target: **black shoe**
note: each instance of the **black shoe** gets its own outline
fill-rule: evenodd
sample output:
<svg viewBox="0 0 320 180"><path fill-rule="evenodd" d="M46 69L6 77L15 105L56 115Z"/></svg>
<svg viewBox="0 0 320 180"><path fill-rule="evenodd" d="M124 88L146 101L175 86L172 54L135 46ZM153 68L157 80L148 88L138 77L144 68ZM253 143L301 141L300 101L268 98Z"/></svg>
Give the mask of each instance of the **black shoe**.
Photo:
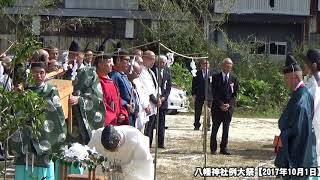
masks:
<svg viewBox="0 0 320 180"><path fill-rule="evenodd" d="M199 127L195 127L194 130L199 130Z"/></svg>
<svg viewBox="0 0 320 180"><path fill-rule="evenodd" d="M168 126L165 126L165 129L168 129Z"/></svg>
<svg viewBox="0 0 320 180"><path fill-rule="evenodd" d="M226 151L220 151L220 154L227 155L231 155L231 153L225 150Z"/></svg>
<svg viewBox="0 0 320 180"><path fill-rule="evenodd" d="M165 149L165 147L163 146L158 146L158 148Z"/></svg>
<svg viewBox="0 0 320 180"><path fill-rule="evenodd" d="M216 155L216 151L211 151L210 154L212 155Z"/></svg>

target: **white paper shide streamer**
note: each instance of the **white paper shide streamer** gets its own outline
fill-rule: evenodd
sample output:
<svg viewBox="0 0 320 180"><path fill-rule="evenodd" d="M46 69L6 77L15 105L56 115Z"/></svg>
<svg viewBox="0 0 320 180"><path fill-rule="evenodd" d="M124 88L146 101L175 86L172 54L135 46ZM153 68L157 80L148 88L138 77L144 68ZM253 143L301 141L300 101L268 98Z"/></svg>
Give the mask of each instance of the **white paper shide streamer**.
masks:
<svg viewBox="0 0 320 180"><path fill-rule="evenodd" d="M167 58L167 65L170 69L170 67L174 62L174 53L168 53L166 54Z"/></svg>
<svg viewBox="0 0 320 180"><path fill-rule="evenodd" d="M190 66L192 70L191 71L191 72L194 78L196 75L197 70L195 62L192 58L192 61L190 62Z"/></svg>

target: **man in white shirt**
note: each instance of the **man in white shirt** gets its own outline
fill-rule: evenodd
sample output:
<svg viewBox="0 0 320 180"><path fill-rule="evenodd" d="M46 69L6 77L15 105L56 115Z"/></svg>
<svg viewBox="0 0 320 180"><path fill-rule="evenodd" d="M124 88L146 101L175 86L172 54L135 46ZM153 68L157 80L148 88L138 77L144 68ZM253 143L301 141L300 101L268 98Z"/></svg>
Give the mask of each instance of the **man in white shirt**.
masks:
<svg viewBox="0 0 320 180"><path fill-rule="evenodd" d="M152 180L154 173L153 159L150 153L148 142L148 138L141 133L140 131L133 127L125 125L121 126L115 126L109 125L104 128L101 128L92 132L92 137L88 145L91 148L95 148L98 153L108 158L112 162L120 162L120 165L123 177L124 180ZM97 172L99 173L99 169Z"/></svg>
<svg viewBox="0 0 320 180"><path fill-rule="evenodd" d="M139 105L139 113L138 113L135 125L136 128L143 132L145 124L149 119L148 114L152 113L151 112L150 108L149 95L146 90L141 81L140 77L142 69L140 65L136 62L138 61L141 61L142 63L142 58L140 57L136 57L136 61L132 64L133 69L132 70L132 75L131 73L128 77L129 79L132 83L135 90L136 90L139 101L138 103Z"/></svg>
<svg viewBox="0 0 320 180"><path fill-rule="evenodd" d="M149 137L150 145L151 148L153 137L153 130L155 126L156 120L157 111L157 107L160 107L161 103L161 102L157 97L158 86L157 79L154 73L151 69L153 66L155 62L155 56L154 52L150 51L145 51L143 55L143 62L141 66L142 69L140 77L141 81L146 90L148 94L150 104L151 108L151 111L149 115L149 120L146 124L145 133L145 135Z"/></svg>

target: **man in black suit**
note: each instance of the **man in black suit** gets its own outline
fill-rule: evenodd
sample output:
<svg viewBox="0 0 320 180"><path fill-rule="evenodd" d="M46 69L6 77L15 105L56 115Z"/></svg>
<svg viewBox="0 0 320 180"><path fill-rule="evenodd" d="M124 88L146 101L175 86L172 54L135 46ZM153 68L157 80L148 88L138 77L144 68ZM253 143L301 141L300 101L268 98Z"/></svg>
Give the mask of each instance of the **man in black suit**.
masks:
<svg viewBox="0 0 320 180"><path fill-rule="evenodd" d="M195 110L194 123L194 130L199 130L200 126L201 126L200 119L204 102L205 98L205 89L209 90L208 91L208 95L207 99L208 103L208 107L210 108L212 101L212 92L211 88L212 80L212 73L209 68L210 68L210 64L207 59L203 59L201 62L201 69L196 72L196 76L193 78L192 85L192 94L194 101ZM206 80L208 80L208 86L206 89L205 86ZM210 127L210 121L206 121L208 122L208 130Z"/></svg>
<svg viewBox="0 0 320 180"><path fill-rule="evenodd" d="M223 124L223 129L222 138L220 146L220 153L226 155L230 155L227 148L228 140L229 127L232 117L233 112L235 107L237 92L239 88L239 85L236 77L230 74L233 66L233 62L229 57L223 60L221 67L223 72L217 74L213 77L212 86L212 91L213 99L211 111L212 113L212 129L210 143L211 154L215 154L217 149L217 143L216 136L221 123Z"/></svg>
<svg viewBox="0 0 320 180"><path fill-rule="evenodd" d="M168 102L167 102L171 89L172 84L170 71L167 67L167 57L163 55L160 55L158 59L160 63L159 69L157 68L158 64L157 62L153 68L152 68L157 78L158 76L158 70L160 70L160 77L159 75L160 81L161 95L160 97L161 101L161 105L159 111L159 123L158 142L158 147L160 148L164 148L165 130L165 117L167 110L168 106Z"/></svg>

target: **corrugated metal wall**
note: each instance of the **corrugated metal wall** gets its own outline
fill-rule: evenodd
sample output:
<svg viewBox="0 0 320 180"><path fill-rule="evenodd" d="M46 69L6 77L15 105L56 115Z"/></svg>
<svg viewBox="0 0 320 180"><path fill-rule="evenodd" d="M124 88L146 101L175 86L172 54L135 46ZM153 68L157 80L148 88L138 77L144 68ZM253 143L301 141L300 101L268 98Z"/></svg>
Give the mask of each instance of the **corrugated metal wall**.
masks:
<svg viewBox="0 0 320 180"><path fill-rule="evenodd" d="M34 3L34 0L16 0L16 6L23 6L32 7Z"/></svg>
<svg viewBox="0 0 320 180"><path fill-rule="evenodd" d="M218 0L220 1L215 1L215 12L217 13L221 13L225 12L238 14L253 13L259 13L276 14L299 15L309 15L310 13L310 0L275 0L274 3L274 7L273 9L270 5L270 0Z"/></svg>
<svg viewBox="0 0 320 180"><path fill-rule="evenodd" d="M115 9L134 10L138 10L138 0L65 0L65 8L75 8L94 9Z"/></svg>
<svg viewBox="0 0 320 180"><path fill-rule="evenodd" d="M83 50L88 42L93 42L97 44L98 45L100 45L103 40L103 38L99 36L84 37L68 36L42 36L44 45L44 47L46 47L50 45L54 46L60 49L68 49L72 41L72 40L76 40L81 44L82 48ZM95 46L92 44L90 44L90 46Z"/></svg>
<svg viewBox="0 0 320 180"><path fill-rule="evenodd" d="M94 37L85 37L67 36L41 36L42 40L43 38L44 47L46 47L50 45L57 47L60 49L65 50L69 48L69 46L73 39L74 40L78 40L82 47L82 49L84 49L87 43L90 42L96 42L96 44L100 45L103 40L103 38L98 36ZM15 35L5 34L0 34L0 52L4 52L11 44L8 40L13 41L15 41ZM95 48L95 46L94 44L90 44L90 48Z"/></svg>

